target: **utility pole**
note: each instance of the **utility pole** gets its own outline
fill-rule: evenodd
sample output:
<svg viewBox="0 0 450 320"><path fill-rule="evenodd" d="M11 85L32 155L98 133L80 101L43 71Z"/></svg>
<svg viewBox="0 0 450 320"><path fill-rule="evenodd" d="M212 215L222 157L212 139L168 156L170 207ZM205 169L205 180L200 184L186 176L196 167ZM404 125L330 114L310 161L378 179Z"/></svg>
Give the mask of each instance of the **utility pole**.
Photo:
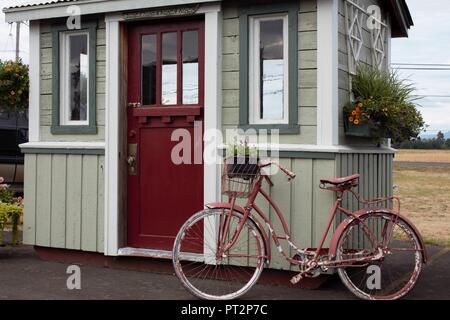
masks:
<svg viewBox="0 0 450 320"><path fill-rule="evenodd" d="M18 61L19 61L20 45L20 30L21 22L16 22L16 43L15 56L15 60Z"/></svg>

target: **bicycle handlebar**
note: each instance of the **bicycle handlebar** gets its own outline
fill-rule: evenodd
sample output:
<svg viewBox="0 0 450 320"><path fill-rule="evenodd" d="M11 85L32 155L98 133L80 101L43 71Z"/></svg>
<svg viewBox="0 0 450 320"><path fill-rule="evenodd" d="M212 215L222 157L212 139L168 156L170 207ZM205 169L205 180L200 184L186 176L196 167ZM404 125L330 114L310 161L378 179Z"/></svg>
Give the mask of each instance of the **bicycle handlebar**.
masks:
<svg viewBox="0 0 450 320"><path fill-rule="evenodd" d="M262 164L259 165L260 168L269 167L267 166L273 165L277 166L280 170L288 176L288 180L291 180L295 178L296 176L296 174L291 171L283 166L277 162L273 161L269 161L269 162Z"/></svg>

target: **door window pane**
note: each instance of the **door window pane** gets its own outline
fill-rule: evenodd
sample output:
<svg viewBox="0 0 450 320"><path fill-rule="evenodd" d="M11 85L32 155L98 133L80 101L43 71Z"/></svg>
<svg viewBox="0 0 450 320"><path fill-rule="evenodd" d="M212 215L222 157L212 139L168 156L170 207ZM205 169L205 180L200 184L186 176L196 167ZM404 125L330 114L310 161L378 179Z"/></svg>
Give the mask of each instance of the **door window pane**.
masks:
<svg viewBox="0 0 450 320"><path fill-rule="evenodd" d="M259 49L260 55L260 60L259 64L260 72L260 119L269 120L282 120L284 117L284 52L283 37L283 19L278 19L274 20L264 20L260 21L260 45Z"/></svg>
<svg viewBox="0 0 450 320"><path fill-rule="evenodd" d="M198 43L198 31L188 31L183 33L183 71L182 69L183 77L183 84L182 88L183 96L183 104L198 104L199 78L199 66Z"/></svg>
<svg viewBox="0 0 450 320"><path fill-rule="evenodd" d="M162 36L162 84L161 103L164 105L173 105L177 103L177 33L173 32L171 33L164 33Z"/></svg>
<svg viewBox="0 0 450 320"><path fill-rule="evenodd" d="M69 121L87 121L88 97L88 75L89 71L88 56L88 37L86 33L81 35L73 35L69 36L69 109Z"/></svg>
<svg viewBox="0 0 450 320"><path fill-rule="evenodd" d="M142 54L141 58L142 72L142 105L156 105L156 49L156 35L154 34L152 35L146 35L142 36Z"/></svg>

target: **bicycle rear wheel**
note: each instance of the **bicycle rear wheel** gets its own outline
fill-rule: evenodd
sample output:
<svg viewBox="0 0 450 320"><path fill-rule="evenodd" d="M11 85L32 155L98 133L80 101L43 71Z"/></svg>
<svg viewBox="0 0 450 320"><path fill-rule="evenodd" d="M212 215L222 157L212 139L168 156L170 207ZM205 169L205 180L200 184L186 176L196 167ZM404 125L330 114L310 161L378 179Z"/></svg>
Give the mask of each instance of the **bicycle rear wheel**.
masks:
<svg viewBox="0 0 450 320"><path fill-rule="evenodd" d="M377 212L361 218L364 223L354 219L346 228L338 241L336 259L337 261L348 260L353 260L350 267L340 268L338 272L341 279L348 289L360 298L374 300L394 300L403 297L413 288L417 281L422 268L423 261L421 244L416 233L409 224L397 216L389 213ZM372 261L358 262L352 259L363 259L369 257ZM381 245L377 246L374 236ZM368 227L372 231L372 235L367 231Z"/></svg>
<svg viewBox="0 0 450 320"><path fill-rule="evenodd" d="M264 267L265 251L264 240L258 228L250 218L246 220L235 244L225 252L219 251L219 243L227 244L232 238L243 218L242 214L225 209L213 209L199 212L190 218L181 228L175 240L173 252L173 263L176 274L183 284L191 293L200 298L214 300L226 300L238 298L247 292L257 281ZM228 232L223 232L224 227L229 222ZM219 241L220 237L224 241Z"/></svg>

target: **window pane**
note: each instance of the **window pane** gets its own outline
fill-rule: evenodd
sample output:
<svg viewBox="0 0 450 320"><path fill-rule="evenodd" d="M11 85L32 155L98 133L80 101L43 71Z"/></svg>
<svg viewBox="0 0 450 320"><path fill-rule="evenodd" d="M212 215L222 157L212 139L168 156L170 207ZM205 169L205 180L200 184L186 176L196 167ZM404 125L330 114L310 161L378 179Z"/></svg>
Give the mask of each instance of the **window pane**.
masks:
<svg viewBox="0 0 450 320"><path fill-rule="evenodd" d="M189 31L183 33L183 104L198 104L198 93L199 85L198 81L199 77L199 70L198 47L198 31Z"/></svg>
<svg viewBox="0 0 450 320"><path fill-rule="evenodd" d="M266 120L280 120L284 118L284 80L283 29L283 19L270 20L260 21L260 46L259 50L260 54L260 85L261 107L260 118Z"/></svg>
<svg viewBox="0 0 450 320"><path fill-rule="evenodd" d="M82 35L75 35L69 36L69 44L70 48L69 55L69 76L70 74L69 82L70 106L69 121L87 121L88 95L88 75L89 71L88 58L88 51L87 47L88 43L86 34Z"/></svg>
<svg viewBox="0 0 450 320"><path fill-rule="evenodd" d="M162 59L163 57L162 66L162 92L161 103L167 105L177 104L177 33L173 32L174 33L167 33L163 34L162 39Z"/></svg>
<svg viewBox="0 0 450 320"><path fill-rule="evenodd" d="M142 38L142 55L141 59L142 69L142 101L143 105L152 105L156 104L156 35L144 35Z"/></svg>

